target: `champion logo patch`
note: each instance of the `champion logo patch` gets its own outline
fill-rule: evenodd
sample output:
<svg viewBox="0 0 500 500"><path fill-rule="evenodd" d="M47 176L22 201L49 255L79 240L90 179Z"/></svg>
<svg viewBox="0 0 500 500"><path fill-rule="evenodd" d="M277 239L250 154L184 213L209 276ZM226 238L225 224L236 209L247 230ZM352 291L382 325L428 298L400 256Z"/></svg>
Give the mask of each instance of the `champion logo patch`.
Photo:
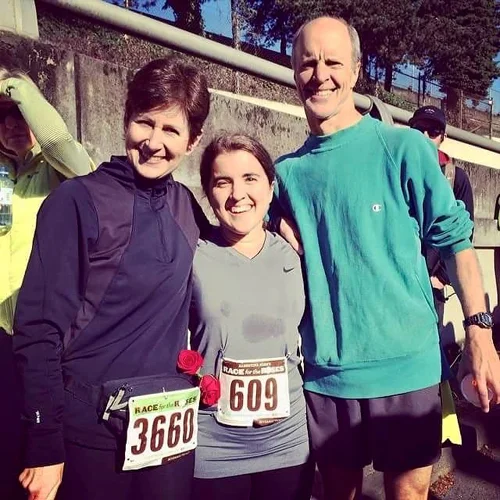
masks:
<svg viewBox="0 0 500 500"><path fill-rule="evenodd" d="M382 211L382 205L380 204L373 204L372 207L372 211L374 212L378 212Z"/></svg>

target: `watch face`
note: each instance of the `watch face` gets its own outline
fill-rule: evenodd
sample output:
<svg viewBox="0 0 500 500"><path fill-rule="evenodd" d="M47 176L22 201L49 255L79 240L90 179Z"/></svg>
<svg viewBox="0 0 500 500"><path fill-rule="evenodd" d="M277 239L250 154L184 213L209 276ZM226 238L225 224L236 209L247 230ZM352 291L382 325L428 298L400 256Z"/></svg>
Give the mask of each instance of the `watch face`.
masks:
<svg viewBox="0 0 500 500"><path fill-rule="evenodd" d="M480 325L486 328L491 328L493 325L493 319L491 314L487 313L480 313L479 315L478 322Z"/></svg>

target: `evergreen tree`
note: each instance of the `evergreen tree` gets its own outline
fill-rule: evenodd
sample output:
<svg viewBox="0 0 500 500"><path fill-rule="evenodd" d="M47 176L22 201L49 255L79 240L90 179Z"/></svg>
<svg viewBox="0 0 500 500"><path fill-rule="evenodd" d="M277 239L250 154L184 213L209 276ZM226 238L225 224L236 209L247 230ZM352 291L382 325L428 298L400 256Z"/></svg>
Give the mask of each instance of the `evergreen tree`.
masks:
<svg viewBox="0 0 500 500"><path fill-rule="evenodd" d="M169 7L173 9L176 25L180 28L192 32L203 36L205 27L202 15L201 8L202 4L208 0L166 0L163 9L167 9Z"/></svg>
<svg viewBox="0 0 500 500"><path fill-rule="evenodd" d="M417 13L420 2L415 0L379 0L375 2L368 0L358 0L350 5L348 12L344 15L356 28L360 36L363 56L363 68L367 69L369 59L375 62L376 67L383 69L384 75L384 89L390 92L392 85L394 67L407 59L408 54L412 52L417 26Z"/></svg>
<svg viewBox="0 0 500 500"><path fill-rule="evenodd" d="M385 88L390 91L394 66L402 61L411 50L417 25L416 16L420 0L342 0L248 0L246 13L247 29L252 35L252 41L262 40L267 46L280 42L281 53L285 53L293 38L295 31L307 20L322 15L331 15L341 17L352 23L360 34L364 69L368 66L369 59L375 61L377 66L385 70Z"/></svg>
<svg viewBox="0 0 500 500"><path fill-rule="evenodd" d="M499 67L494 63L494 58L500 50L500 15L499 2L494 0L423 0L419 15L419 37L414 54L419 57L423 68L428 76L439 80L447 94L447 108L456 110L459 104L459 94L458 89L484 97L487 93L493 79L500 75Z"/></svg>
<svg viewBox="0 0 500 500"><path fill-rule="evenodd" d="M288 46L290 45L294 34L301 24L309 18L324 13L323 8L325 2L322 0L247 0L241 11L241 15L244 19L246 30L246 38L251 43L266 46L274 45L277 41L280 45L280 52L286 55Z"/></svg>
<svg viewBox="0 0 500 500"><path fill-rule="evenodd" d="M493 58L500 50L500 0L260 0L231 0L233 35L234 43L238 45L241 33L245 33L246 40L257 45L269 46L279 42L281 54L287 53L296 30L306 21L320 15L332 15L342 17L353 24L360 34L363 57L362 67L366 70L371 61L385 76L384 87L390 91L394 66L409 59L421 66L427 77L438 79L448 94L448 107L457 107L458 89L481 96L486 94L493 79L500 75L500 71ZM204 24L201 12L202 4L211 0L165 0L164 9L172 7L178 27L200 34L204 33ZM117 0L131 8L139 6L154 6L157 0Z"/></svg>
<svg viewBox="0 0 500 500"><path fill-rule="evenodd" d="M305 20L324 14L340 16L352 23L360 34L363 57L363 69L367 68L370 61L385 74L384 88L390 91L394 66L410 59L422 66L428 78L437 78L448 92L450 107L456 99L456 88L484 96L493 80L500 72L493 59L500 50L500 20L498 0L274 0L247 0L243 14L247 24L246 28L252 42L260 42L267 46L279 42L283 54L289 46L295 32Z"/></svg>
<svg viewBox="0 0 500 500"><path fill-rule="evenodd" d="M211 0L165 0L162 9L165 10L169 8L172 9L177 27L200 35L204 35L204 23L201 10L202 4ZM129 9L144 11L152 10L157 4L157 0L111 0L115 5L119 5Z"/></svg>

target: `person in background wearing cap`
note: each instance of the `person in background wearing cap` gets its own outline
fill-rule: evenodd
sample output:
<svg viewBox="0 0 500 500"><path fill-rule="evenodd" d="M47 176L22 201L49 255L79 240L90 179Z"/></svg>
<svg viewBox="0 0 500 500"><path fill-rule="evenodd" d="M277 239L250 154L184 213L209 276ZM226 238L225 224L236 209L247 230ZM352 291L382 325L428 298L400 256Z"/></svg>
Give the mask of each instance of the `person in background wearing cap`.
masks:
<svg viewBox="0 0 500 500"><path fill-rule="evenodd" d="M474 220L474 208L472 187L467 173L462 168L454 166L453 159L439 149L446 137L446 117L442 110L434 106L429 105L417 109L409 122L410 127L420 131L437 146L439 164L441 168L451 185L456 199L462 201L473 222ZM429 247L425 249L425 255L431 281L440 327L442 326L444 307L447 297L445 293L445 286L451 283L444 263L435 249Z"/></svg>

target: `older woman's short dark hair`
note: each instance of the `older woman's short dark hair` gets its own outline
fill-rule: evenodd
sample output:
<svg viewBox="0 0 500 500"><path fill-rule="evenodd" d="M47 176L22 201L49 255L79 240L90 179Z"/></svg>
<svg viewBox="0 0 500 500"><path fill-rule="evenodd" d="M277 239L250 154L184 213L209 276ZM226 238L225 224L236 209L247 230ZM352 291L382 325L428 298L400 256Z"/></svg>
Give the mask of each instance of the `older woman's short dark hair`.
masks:
<svg viewBox="0 0 500 500"><path fill-rule="evenodd" d="M206 195L209 193L213 164L216 158L221 154L239 151L244 151L250 153L257 159L263 168L270 184L275 180L275 169L273 161L270 155L264 146L258 141L252 137L244 134L222 133L214 138L205 149L202 155L200 167L200 175L202 188Z"/></svg>
<svg viewBox="0 0 500 500"><path fill-rule="evenodd" d="M124 120L126 126L134 115L164 107L177 107L185 114L189 128L191 142L195 140L202 132L203 125L209 113L210 97L205 76L196 67L185 63L178 57L171 57L154 60L142 67L134 76L128 86Z"/></svg>

